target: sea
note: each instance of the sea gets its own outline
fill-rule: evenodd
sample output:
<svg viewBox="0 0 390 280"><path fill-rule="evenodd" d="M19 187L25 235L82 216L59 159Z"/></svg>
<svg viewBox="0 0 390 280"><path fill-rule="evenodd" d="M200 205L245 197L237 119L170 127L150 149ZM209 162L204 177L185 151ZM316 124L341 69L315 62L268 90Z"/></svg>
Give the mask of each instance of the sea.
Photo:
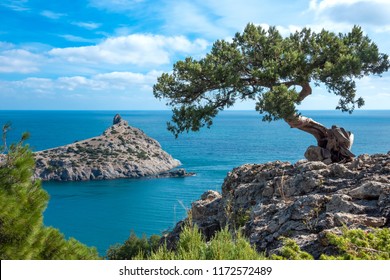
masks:
<svg viewBox="0 0 390 280"><path fill-rule="evenodd" d="M28 143L34 151L47 149L99 135L112 124L114 115L118 113L133 126L139 128L160 143L163 149L179 160L188 172L195 172L196 176L180 178L140 179L123 179L103 181L69 182L43 182L43 187L51 196L44 214L44 224L57 228L68 238L73 237L89 246L93 246L97 248L101 256L105 255L108 248L115 244L124 242L132 232L140 236L144 235L148 237L154 234L162 234L172 229L179 220L184 218L192 202L200 198L201 194L208 190L220 191L225 177L230 170L243 164L265 163L276 160L295 162L302 159L307 146L316 144L314 137L296 129L291 129L284 121L262 122L262 118L256 111L223 111L214 119L214 123L210 129L204 128L197 132L184 133L176 139L165 127L173 114L169 111L0 111L0 125L11 122L12 126L7 139L8 143L18 141L22 133L27 131L31 135ZM310 117L328 127L335 124L353 132L356 137L352 150L356 155L363 154L387 153L390 149L390 111L358 110L351 114L334 111L302 111L303 115Z"/></svg>

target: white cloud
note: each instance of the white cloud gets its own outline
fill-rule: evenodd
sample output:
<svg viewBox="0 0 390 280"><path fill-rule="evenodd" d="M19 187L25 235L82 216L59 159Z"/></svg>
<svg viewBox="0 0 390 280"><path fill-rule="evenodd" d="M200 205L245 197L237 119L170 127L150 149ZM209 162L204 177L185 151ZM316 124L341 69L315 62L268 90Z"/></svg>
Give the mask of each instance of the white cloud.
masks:
<svg viewBox="0 0 390 280"><path fill-rule="evenodd" d="M384 5L389 4L388 0L319 0L321 1L315 0L311 0L309 5L310 9L319 11L342 5L351 5L359 3L365 3L386 4Z"/></svg>
<svg viewBox="0 0 390 280"><path fill-rule="evenodd" d="M39 67L41 56L22 49L6 49L1 51L0 52L0 73L30 73L39 71ZM10 48L11 45L8 45L8 48ZM4 44L3 42L3 46L7 46Z"/></svg>
<svg viewBox="0 0 390 280"><path fill-rule="evenodd" d="M80 89L85 88L91 90L101 90L106 88L107 86L103 83L100 82L100 81L80 76L74 76L72 77L62 77L58 78L55 82L55 87L61 89L68 91L73 91L77 89Z"/></svg>
<svg viewBox="0 0 390 280"><path fill-rule="evenodd" d="M93 30L98 28L102 25L100 23L90 22L72 22L72 24L89 30Z"/></svg>
<svg viewBox="0 0 390 280"><path fill-rule="evenodd" d="M14 47L14 45L13 44L8 42L0 41L0 50L6 50L13 49Z"/></svg>
<svg viewBox="0 0 390 280"><path fill-rule="evenodd" d="M312 0L309 5L309 11L314 12L318 20L319 19L326 19L338 23L358 24L361 25L377 26L390 25L390 20L389 16L390 10L390 1L386 0L321 0L323 1Z"/></svg>
<svg viewBox="0 0 390 280"><path fill-rule="evenodd" d="M158 76L162 74L162 72L153 70L145 74L129 72L112 72L96 74L89 77L81 76L60 77L53 79L33 77L28 78L18 81L0 81L0 83L3 89L19 89L23 92L45 93L50 94L56 93L57 91L64 92L75 92L82 95L87 94L92 91L110 92L114 90L119 91L139 91L139 89L146 89L150 92L151 87L156 81Z"/></svg>
<svg viewBox="0 0 390 280"><path fill-rule="evenodd" d="M2 0L3 3L0 3L0 5L4 6L15 11L17 11L21 12L31 10L24 4L27 4L28 0Z"/></svg>
<svg viewBox="0 0 390 280"><path fill-rule="evenodd" d="M277 25L276 27L283 37L284 35L285 37L302 29L302 27L294 25L290 25L286 27L285 26ZM270 25L265 23L261 23L263 24L257 24L260 25L263 29L268 30L270 26Z"/></svg>
<svg viewBox="0 0 390 280"><path fill-rule="evenodd" d="M93 7L110 11L119 12L128 11L134 9L134 7L138 4L142 2L144 2L144 0L89 0L89 5Z"/></svg>
<svg viewBox="0 0 390 280"><path fill-rule="evenodd" d="M91 43L95 41L90 39L89 39L77 36L76 36L69 34L66 34L62 35L57 35L62 38L63 38L68 41L73 42L80 42Z"/></svg>
<svg viewBox="0 0 390 280"><path fill-rule="evenodd" d="M203 38L217 39L231 37L238 31L242 30L250 22L275 22L278 17L278 22L283 21L286 13L294 13L286 10L291 6L296 9L301 9L294 7L299 5L292 5L286 1L276 1L272 2L253 0L243 0L239 1L233 0L210 0L206 1L200 0L187 0L181 1L165 0L160 12L164 18L165 22L165 30L181 34L200 34ZM290 21L291 25L295 22Z"/></svg>
<svg viewBox="0 0 390 280"><path fill-rule="evenodd" d="M119 89L125 89L131 87L138 86L149 87L153 85L156 81L158 76L159 76L163 73L160 71L153 70L145 74L129 72L114 72L108 73L98 74L94 76L94 80L107 83L111 87Z"/></svg>
<svg viewBox="0 0 390 280"><path fill-rule="evenodd" d="M67 15L63 13L57 13L52 11L46 10L45 10L40 13L41 15L50 19L51 19L55 20L65 16Z"/></svg>
<svg viewBox="0 0 390 280"><path fill-rule="evenodd" d="M126 36L131 34L134 33L134 27L123 25L121 25L121 26L115 29L114 34L117 36Z"/></svg>
<svg viewBox="0 0 390 280"><path fill-rule="evenodd" d="M50 55L56 58L61 58L68 62L75 63L100 64L103 63L117 65L123 64L144 65L162 65L170 62L170 57L174 54L178 52L186 54L191 54L201 52L205 50L208 44L205 40L198 39L191 42L187 38L180 36L169 37L158 35L136 34L131 35L109 38L99 44L91 46L63 48L56 48L49 51Z"/></svg>
<svg viewBox="0 0 390 280"><path fill-rule="evenodd" d="M227 26L220 27L211 19L209 14L205 12L203 8L195 3L191 3L186 1L169 1L163 13L166 23L164 28L169 31L173 33L177 33L182 34L184 33L201 34L204 36L220 37L224 37L229 34Z"/></svg>
<svg viewBox="0 0 390 280"><path fill-rule="evenodd" d="M37 93L45 93L50 92L54 85L53 81L51 79L43 78L30 77L23 80L17 81L3 82L3 88L7 88L7 87L11 88L26 89L30 92L30 90Z"/></svg>

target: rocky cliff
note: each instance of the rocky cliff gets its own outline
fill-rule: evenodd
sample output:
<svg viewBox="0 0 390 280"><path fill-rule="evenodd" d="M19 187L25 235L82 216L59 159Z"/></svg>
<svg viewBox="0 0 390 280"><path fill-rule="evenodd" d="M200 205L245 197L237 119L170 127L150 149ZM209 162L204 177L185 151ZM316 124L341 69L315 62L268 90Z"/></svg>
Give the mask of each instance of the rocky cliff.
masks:
<svg viewBox="0 0 390 280"><path fill-rule="evenodd" d="M35 177L45 180L70 181L85 180L94 180L124 178L134 178L150 176L159 177L163 177L176 176L180 173L183 177L188 174L183 171L170 173L169 170L180 165L179 161L174 159L162 149L159 143L155 140L149 137L139 129L129 126L127 121L123 120L118 114L114 118L113 125L104 131L102 135L67 145L35 153L36 164Z"/></svg>
<svg viewBox="0 0 390 280"><path fill-rule="evenodd" d="M200 200L193 203L191 209L193 222L197 224L206 237L210 238L216 231L227 225L236 228L242 228L251 243L255 245L259 251L265 251L272 254L282 247L282 237L288 237L294 239L301 248L316 257L331 251L332 247L327 244L325 236L327 232L341 233L343 227L364 229L390 227L390 151L388 154L362 155L348 163L327 165L321 162L300 161L295 164L277 161L264 164L244 165L235 169L226 177L222 187L222 194L215 191L208 191L201 196ZM174 244L183 223L179 222L167 239L169 244Z"/></svg>

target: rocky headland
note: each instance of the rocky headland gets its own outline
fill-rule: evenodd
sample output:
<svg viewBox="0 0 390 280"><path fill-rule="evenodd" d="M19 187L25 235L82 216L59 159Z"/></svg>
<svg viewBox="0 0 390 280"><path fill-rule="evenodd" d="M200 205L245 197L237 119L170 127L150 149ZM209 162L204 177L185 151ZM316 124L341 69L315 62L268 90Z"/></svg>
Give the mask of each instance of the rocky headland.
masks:
<svg viewBox="0 0 390 280"><path fill-rule="evenodd" d="M67 181L96 180L101 180L123 178L158 177L182 177L194 174L188 173L184 169L170 170L180 165L179 161L175 159L163 150L157 141L149 137L140 129L129 126L127 121L123 120L118 114L113 119L113 125L104 131L102 135L67 145L34 153L36 162L35 177L44 180Z"/></svg>
<svg viewBox="0 0 390 280"><path fill-rule="evenodd" d="M390 151L388 154L362 155L347 163L335 163L328 165L322 162L302 160L294 164L279 161L262 164L243 165L231 171L224 180L221 193L211 190L204 193L199 200L193 203L191 209L192 220L200 229L208 240L219 230L227 225L231 228L241 228L249 240L260 251L264 251L270 254L277 252L283 245L283 237L287 237L296 241L300 248L308 252L317 258L324 253L330 253L334 248L327 243L326 232L341 234L344 227L368 230L375 228L390 227ZM174 247L184 222L180 221L169 235L164 238L170 247Z"/></svg>

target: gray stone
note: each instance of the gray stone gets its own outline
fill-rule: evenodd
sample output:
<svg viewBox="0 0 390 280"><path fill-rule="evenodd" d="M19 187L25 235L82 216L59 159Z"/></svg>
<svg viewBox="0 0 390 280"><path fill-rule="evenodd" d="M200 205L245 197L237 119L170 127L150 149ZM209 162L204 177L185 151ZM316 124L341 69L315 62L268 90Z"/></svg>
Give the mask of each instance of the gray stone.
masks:
<svg viewBox="0 0 390 280"><path fill-rule="evenodd" d="M349 195L354 198L361 199L378 199L381 194L389 194L390 192L390 184L388 183L383 183L372 181L367 181L365 182L364 182L359 186L349 191Z"/></svg>
<svg viewBox="0 0 390 280"><path fill-rule="evenodd" d="M200 199L192 204L192 212L195 216L194 221L199 227L202 232L206 232L208 238L214 234L213 230L218 230L227 224L231 226L231 217L238 213L250 212L249 219L244 226L243 231L250 241L258 250L270 253L279 251L283 244L280 237L289 237L295 240L302 249L307 251L317 258L324 253L332 253L333 247L328 245L326 235L329 232L341 234L343 227L358 228L369 231L373 228L389 227L390 217L390 154L379 154L371 156L361 155L352 162L327 165L321 162L298 161L294 166L288 163L276 162L261 164L246 165L233 169L225 179L222 188L222 195L214 191L209 191L203 194ZM167 240L176 241L180 230L177 226L173 234L167 236Z"/></svg>
<svg viewBox="0 0 390 280"><path fill-rule="evenodd" d="M331 155L329 151L325 149L318 146L309 146L306 151L304 155L307 160L310 161L322 161L327 160L331 158Z"/></svg>

